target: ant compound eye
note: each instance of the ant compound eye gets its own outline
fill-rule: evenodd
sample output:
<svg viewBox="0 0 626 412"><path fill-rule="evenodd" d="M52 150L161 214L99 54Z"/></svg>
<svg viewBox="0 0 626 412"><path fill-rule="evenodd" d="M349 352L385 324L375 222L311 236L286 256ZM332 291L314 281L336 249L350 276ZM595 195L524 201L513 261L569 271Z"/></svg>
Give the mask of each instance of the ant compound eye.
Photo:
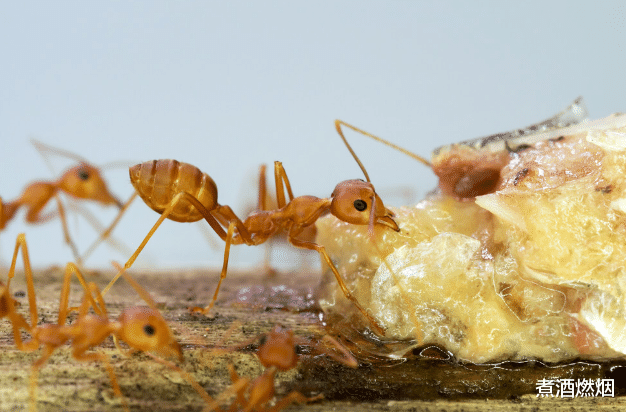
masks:
<svg viewBox="0 0 626 412"><path fill-rule="evenodd" d="M86 170L82 169L78 171L78 175L81 180L85 181L89 179L89 174Z"/></svg>
<svg viewBox="0 0 626 412"><path fill-rule="evenodd" d="M360 199L358 199L354 201L353 204L356 210L361 211L363 211L367 209L367 204L364 200Z"/></svg>
<svg viewBox="0 0 626 412"><path fill-rule="evenodd" d="M144 326L143 329L146 334L146 335L151 336L155 334L155 329L152 325L148 324Z"/></svg>

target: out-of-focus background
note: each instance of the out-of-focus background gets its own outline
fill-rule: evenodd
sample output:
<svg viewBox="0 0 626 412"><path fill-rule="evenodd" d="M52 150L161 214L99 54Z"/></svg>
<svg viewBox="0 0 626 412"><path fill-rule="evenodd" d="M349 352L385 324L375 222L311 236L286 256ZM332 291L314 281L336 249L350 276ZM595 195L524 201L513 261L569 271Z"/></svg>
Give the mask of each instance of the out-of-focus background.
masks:
<svg viewBox="0 0 626 412"><path fill-rule="evenodd" d="M32 138L77 154L102 167L113 192L123 200L132 195L127 166L151 159L170 158L195 164L218 183L220 203L232 206L242 218L256 200L256 178L259 164L268 163L270 174L273 160L282 160L296 194L327 197L339 181L363 176L334 130L333 119L340 118L427 157L436 146L525 126L559 112L580 94L584 97L592 119L626 110L626 4L621 1L582 3L561 1L483 2L318 1L310 3L283 1L244 2L152 1L125 2L31 1L0 3L0 195L6 202L18 196L26 184L37 179L55 180L73 161L50 154L51 169L30 143ZM414 204L437 183L431 172L419 163L351 132L348 137L367 168L375 186L388 205ZM135 265L146 267L220 267L224 243L212 233L208 242L199 225L166 221ZM62 265L73 258L57 220L38 226L25 225L23 212L0 233L0 263L8 266L17 233L26 232L33 263L37 266ZM86 263L90 267L106 267L112 259L124 262L159 216L138 200L130 209L114 234L129 250L101 246ZM246 268L262 262L263 248L240 246L233 248L231 267ZM69 225L81 251L98 236L82 218L70 213ZM115 217L115 208L88 207L106 225ZM295 251L281 262L274 261L278 267L298 267L300 256Z"/></svg>

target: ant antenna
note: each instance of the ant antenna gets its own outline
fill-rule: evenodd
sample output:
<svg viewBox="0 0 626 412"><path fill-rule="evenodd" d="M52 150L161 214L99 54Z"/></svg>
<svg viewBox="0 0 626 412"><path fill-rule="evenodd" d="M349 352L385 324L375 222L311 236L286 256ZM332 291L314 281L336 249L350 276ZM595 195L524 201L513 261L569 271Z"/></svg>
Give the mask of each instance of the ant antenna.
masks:
<svg viewBox="0 0 626 412"><path fill-rule="evenodd" d="M341 120L336 119L335 122L336 129L349 150L363 171L369 183L368 176L363 166L350 146L347 141L341 130L342 125L384 144L408 156L430 168L432 168L432 164L424 158L410 151L377 136L349 124Z"/></svg>
<svg viewBox="0 0 626 412"><path fill-rule="evenodd" d="M49 169L54 173L54 170L49 159L45 154L46 152L50 152L56 155L65 157L82 163L91 164L88 160L81 156L66 150L54 147L43 143L31 137L31 143L43 158ZM135 161L130 161L113 161L98 166L99 169L105 170L119 168L127 168L132 165L138 163Z"/></svg>
<svg viewBox="0 0 626 412"><path fill-rule="evenodd" d="M335 126L338 133L342 139L344 143L355 160L358 164L364 174L367 181L371 183L369 176L364 166L354 151L351 147L344 135L341 129L342 124L358 132L363 133L367 135L367 133L363 131L340 120L335 120Z"/></svg>
<svg viewBox="0 0 626 412"><path fill-rule="evenodd" d="M89 163L86 159L76 154L69 151L54 147L43 143L31 137L31 142L38 152L42 157L47 166L53 174L55 172L49 159L45 154L45 152L50 152L54 154L75 160L81 163Z"/></svg>

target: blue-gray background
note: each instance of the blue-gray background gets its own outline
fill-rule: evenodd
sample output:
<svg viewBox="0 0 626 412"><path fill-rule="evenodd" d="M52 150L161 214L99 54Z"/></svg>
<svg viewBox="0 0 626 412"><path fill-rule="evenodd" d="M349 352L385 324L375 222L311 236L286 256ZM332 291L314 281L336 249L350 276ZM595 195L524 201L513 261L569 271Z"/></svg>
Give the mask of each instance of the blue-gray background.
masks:
<svg viewBox="0 0 626 412"><path fill-rule="evenodd" d="M30 144L30 137L75 152L99 165L120 161L130 164L158 158L172 158L194 164L213 177L219 186L221 204L229 204L242 215L246 203L254 203L256 170L260 164L282 160L297 195L328 196L337 182L362 175L334 131L333 120L338 117L426 156L439 145L524 126L555 114L583 94L593 119L626 109L626 4L622 1L585 2L565 1L486 2L332 1L301 2L283 1L242 2L154 1L25 1L0 3L0 194L6 201L18 196L25 184L36 179L54 179L72 162L53 156L54 174ZM420 198L437 183L427 168L389 149L352 134L350 138L388 204L402 205ZM136 264L151 267L176 266L220 266L223 243L213 234L214 247L194 225L165 222ZM21 213L0 235L0 263L8 264L16 234L25 230L36 266L61 265L73 257L63 242L58 220L42 226L26 226ZM134 250L158 216L139 200L124 218L114 235ZM125 166L104 171L114 193L125 199L132 193ZM232 267L246 267L260 262L261 249L238 246L232 258ZM81 218L70 217L70 227L82 250L97 236ZM129 254L102 245L87 266L106 266L111 259L125 261ZM115 216L115 209L90 208L105 224Z"/></svg>

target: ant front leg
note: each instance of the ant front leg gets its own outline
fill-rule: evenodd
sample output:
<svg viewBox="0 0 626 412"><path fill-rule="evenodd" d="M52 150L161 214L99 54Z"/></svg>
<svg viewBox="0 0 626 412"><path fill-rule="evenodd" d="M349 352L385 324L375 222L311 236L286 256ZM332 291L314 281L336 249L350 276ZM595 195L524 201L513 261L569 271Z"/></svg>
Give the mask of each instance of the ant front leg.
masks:
<svg viewBox="0 0 626 412"><path fill-rule="evenodd" d="M368 320L370 323L379 334L384 335L384 329L379 324L374 317L365 310L350 291L344 281L342 277L333 263L330 257L323 246L315 243L301 240L294 237L299 233L289 232L289 240L294 246L306 249L317 251L326 262L335 276L338 283L344 294L359 310Z"/></svg>

